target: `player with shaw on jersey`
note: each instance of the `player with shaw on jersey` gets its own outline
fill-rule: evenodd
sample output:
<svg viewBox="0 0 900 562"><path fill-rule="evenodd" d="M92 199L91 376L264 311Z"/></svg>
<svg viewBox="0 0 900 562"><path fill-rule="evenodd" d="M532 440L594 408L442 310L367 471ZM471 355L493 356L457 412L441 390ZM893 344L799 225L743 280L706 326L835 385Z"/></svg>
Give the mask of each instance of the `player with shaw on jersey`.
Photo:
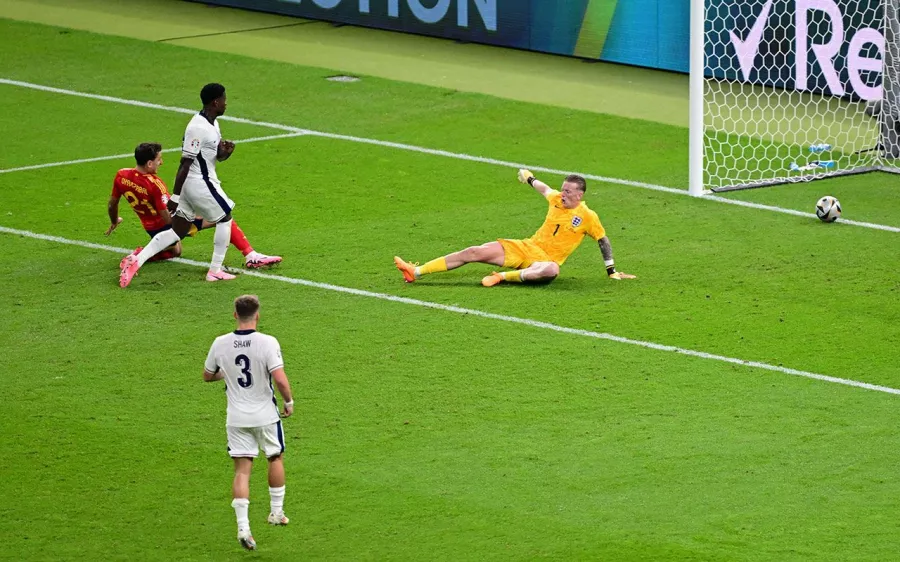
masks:
<svg viewBox="0 0 900 562"><path fill-rule="evenodd" d="M210 348L204 367L203 378L207 383L225 379L227 403L226 429L229 454L234 462L233 497L232 505L237 521L239 542L247 550L256 550L256 544L251 534L248 511L250 479L253 461L262 449L268 461L268 480L270 496L270 512L266 522L273 525L288 525L289 519L284 515L285 477L283 458L285 443L281 418L291 416L294 410L293 396L285 370L279 342L276 338L257 331L260 303L256 295L243 295L234 300L234 317L237 323L236 331L217 337ZM279 415L273 382L284 400L284 411Z"/></svg>

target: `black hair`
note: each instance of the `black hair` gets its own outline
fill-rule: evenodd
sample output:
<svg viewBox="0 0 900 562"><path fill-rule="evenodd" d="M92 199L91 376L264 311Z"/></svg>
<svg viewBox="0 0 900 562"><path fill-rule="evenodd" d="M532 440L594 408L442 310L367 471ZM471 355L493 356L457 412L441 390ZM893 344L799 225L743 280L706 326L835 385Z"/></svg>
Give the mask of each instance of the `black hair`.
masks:
<svg viewBox="0 0 900 562"><path fill-rule="evenodd" d="M203 87L200 94L201 100L204 107L210 104L225 94L225 88L223 85L216 83L210 83Z"/></svg>

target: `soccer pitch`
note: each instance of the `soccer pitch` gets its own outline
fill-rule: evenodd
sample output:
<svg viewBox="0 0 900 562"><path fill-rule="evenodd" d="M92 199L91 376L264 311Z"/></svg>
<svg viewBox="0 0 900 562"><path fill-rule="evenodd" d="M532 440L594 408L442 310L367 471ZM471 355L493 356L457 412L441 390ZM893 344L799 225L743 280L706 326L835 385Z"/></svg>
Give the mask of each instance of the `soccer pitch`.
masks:
<svg viewBox="0 0 900 562"><path fill-rule="evenodd" d="M0 201L0 289L8 356L0 428L12 441L0 469L2 559L179 560L263 559L416 560L887 560L900 548L897 471L900 338L900 215L895 206L896 178L871 175L701 199L686 197L687 130L675 126L365 77L359 83L328 83L325 70L0 19ZM136 217L123 204L120 229L105 239L105 204L116 169L134 165L128 154L142 140L177 147L201 85L214 79L227 85L230 100L222 135L240 141L233 157L218 169L242 227L257 250L285 256L281 267L226 283L205 284L202 275L212 249L211 231L185 241L184 261L148 264L125 291L117 283L120 256L147 240ZM260 552L248 555L236 544L230 499L231 465L225 451L223 390L200 379L211 339L231 329L231 300L244 292L262 300L261 330L280 338L298 410L285 424L288 528L270 528L263 463L256 463L249 514ZM597 246L586 240L550 286L479 286L490 266L469 266L406 286L391 261L395 254L418 262L499 237L528 237L547 211L541 197L515 181L516 166L528 165L555 188L567 170L589 174L586 200L606 225L619 269L639 275L632 283L607 280ZM840 197L849 223L825 225L810 216L814 200L827 193ZM178 152L168 152L160 176L171 185ZM231 247L225 264L240 267L240 255Z"/></svg>

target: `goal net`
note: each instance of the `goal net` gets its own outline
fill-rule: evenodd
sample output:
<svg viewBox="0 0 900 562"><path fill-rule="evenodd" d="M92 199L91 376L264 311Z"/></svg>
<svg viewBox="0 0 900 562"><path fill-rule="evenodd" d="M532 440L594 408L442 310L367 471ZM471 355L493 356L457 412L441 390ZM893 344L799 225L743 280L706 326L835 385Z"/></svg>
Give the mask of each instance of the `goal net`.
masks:
<svg viewBox="0 0 900 562"><path fill-rule="evenodd" d="M692 0L691 136L691 192L724 191L802 181L880 170L900 173L900 9L897 0Z"/></svg>

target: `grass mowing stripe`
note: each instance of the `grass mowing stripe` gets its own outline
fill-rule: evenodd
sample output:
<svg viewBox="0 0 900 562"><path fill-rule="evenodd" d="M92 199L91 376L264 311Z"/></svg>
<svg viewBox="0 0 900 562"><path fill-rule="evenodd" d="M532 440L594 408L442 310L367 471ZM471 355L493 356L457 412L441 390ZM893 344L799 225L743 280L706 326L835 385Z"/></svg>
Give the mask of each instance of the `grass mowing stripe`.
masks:
<svg viewBox="0 0 900 562"><path fill-rule="evenodd" d="M749 367L885 393L900 395L899 389L758 362L745 360L641 340L636 340L605 333L566 327L546 322L486 312L478 310L420 300L302 279L248 270L239 273L250 276L370 298L405 304L523 325L557 332L638 346L649 349L673 353ZM35 239L123 254L131 253L129 249L99 244L0 226L0 232ZM201 268L207 268L209 263L175 257L172 261Z"/></svg>
<svg viewBox="0 0 900 562"><path fill-rule="evenodd" d="M232 116L221 116L221 120L282 130L295 133L393 148L427 154L512 168L527 168L531 170L560 175L577 173L588 179L605 183L623 185L684 196L691 196L686 190L653 184L597 175L524 164L394 142L306 129L275 123L251 120ZM196 113L195 110L109 96L81 92L8 79L0 78L0 84L4 84L54 93L69 95L134 106L190 114ZM710 195L704 195L701 199L748 208L780 213L807 218L816 218L814 214L791 209ZM900 233L900 227L891 226L846 219L840 219L837 224L867 228L896 233Z"/></svg>
<svg viewBox="0 0 900 562"><path fill-rule="evenodd" d="M41 169L53 167L57 167L77 164L119 159L129 157L134 157L133 153L120 154L89 158L25 166L6 169L0 169L0 174ZM238 144L242 144L302 136L307 133L298 132L296 133L290 133L251 138L232 141ZM181 147L164 149L160 152L166 153L181 151Z"/></svg>

